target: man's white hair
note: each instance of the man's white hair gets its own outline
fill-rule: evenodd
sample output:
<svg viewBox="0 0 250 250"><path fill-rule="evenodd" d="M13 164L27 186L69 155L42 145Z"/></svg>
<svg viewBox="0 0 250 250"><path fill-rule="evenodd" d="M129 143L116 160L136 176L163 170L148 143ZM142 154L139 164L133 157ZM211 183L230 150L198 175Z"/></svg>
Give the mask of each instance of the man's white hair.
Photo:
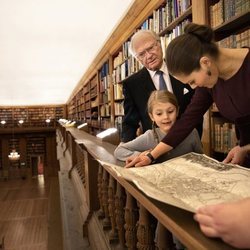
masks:
<svg viewBox="0 0 250 250"><path fill-rule="evenodd" d="M145 36L150 36L154 38L155 40L160 42L160 38L154 31L148 30L141 30L137 31L131 38L130 47L130 52L135 58L136 54L134 50L134 42L141 38L143 38Z"/></svg>

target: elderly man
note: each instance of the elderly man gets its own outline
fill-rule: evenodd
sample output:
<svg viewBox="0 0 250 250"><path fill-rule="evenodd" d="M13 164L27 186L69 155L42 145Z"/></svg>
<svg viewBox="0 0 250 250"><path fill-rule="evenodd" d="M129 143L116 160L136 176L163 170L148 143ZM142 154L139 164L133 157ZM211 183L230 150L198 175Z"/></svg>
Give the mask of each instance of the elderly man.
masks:
<svg viewBox="0 0 250 250"><path fill-rule="evenodd" d="M179 116L183 113L190 101L195 91L190 88L190 87L183 84L170 75L163 59L163 53L159 36L155 33L149 30L140 30L133 35L131 39L131 50L132 54L144 67L140 70L123 81L124 107L124 116L122 126L122 141L125 142L132 140L136 137L136 131L141 123L143 133L152 127L151 121L146 108L148 99L150 94L153 90L166 89L171 92L174 93L177 98L180 109L179 112ZM197 129L201 137L202 132L202 120Z"/></svg>

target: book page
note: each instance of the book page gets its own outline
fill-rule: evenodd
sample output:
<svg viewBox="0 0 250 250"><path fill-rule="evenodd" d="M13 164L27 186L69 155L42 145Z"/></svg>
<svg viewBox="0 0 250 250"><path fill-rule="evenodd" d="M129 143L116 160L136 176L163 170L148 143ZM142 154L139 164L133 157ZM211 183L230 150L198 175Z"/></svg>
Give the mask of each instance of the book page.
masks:
<svg viewBox="0 0 250 250"><path fill-rule="evenodd" d="M202 154L190 153L158 164L142 167L126 169L118 166L103 162L100 164L104 164L110 168L116 174L132 182L141 190L150 197L165 203L193 212L199 207L204 205L213 204L230 201L235 201L246 197L250 197L250 170L233 164L224 164Z"/></svg>

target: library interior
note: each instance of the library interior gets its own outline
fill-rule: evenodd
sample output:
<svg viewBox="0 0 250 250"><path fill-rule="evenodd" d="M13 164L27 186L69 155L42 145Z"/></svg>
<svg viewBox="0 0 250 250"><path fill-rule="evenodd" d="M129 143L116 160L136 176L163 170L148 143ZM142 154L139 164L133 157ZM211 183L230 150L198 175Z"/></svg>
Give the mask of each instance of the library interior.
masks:
<svg viewBox="0 0 250 250"><path fill-rule="evenodd" d="M211 171L224 172L227 177L215 178L209 184L210 172L202 180L202 171L192 176L187 169L179 172L180 178L175 178L174 170L163 178L172 178L170 182L160 185L160 175L156 170L147 175L147 168L154 166L124 168L131 160L128 155L126 162L117 159L114 153L119 145L131 145L123 140L125 119L129 120L134 128L133 134L135 140L144 135L150 130L154 137L158 130L149 118L154 117L147 105L148 95L159 86L155 82L156 69L147 67L146 59L152 55L160 56L165 63L168 46L174 39L183 34L185 25L193 23L210 27L214 34L214 42L220 49L245 49L250 47L250 0L141 0L107 1L107 6L110 10L105 13L102 2L97 0L93 1L98 7L96 13L92 5L83 7L78 0L70 1L71 18L78 22L83 21L79 18L87 11L91 14L80 27L84 31L75 28L65 13L60 13L60 5L66 5L66 1L50 0L43 6L38 5L35 12L25 17L24 7L19 4L13 9L16 14L9 29L0 24L0 36L8 36L1 46L11 43L12 33L27 32L28 28L19 19L33 17L35 28L43 28L29 42L26 53L22 52L22 44L28 40L18 40L20 44L13 49L14 60L8 58L9 53L4 53L0 63L3 67L0 76L0 138L0 249L24 250L131 249L200 249L224 250L250 248L250 240L235 241L218 234L211 236L204 232L195 212L198 207L193 208L192 199L197 198L199 205L210 205L215 201L229 202L250 196L249 190L248 167L221 163L234 148L247 148L246 157L250 158L250 141L248 133L250 126L250 114L239 112L242 116L236 122L224 117L221 107L214 102L203 115L201 143L203 152L208 158L200 164L211 163ZM146 34L156 34L158 44L140 44L142 50L136 45L134 34L143 30L153 31ZM54 46L63 38L48 32L54 28L69 33L62 46L73 46L64 52L72 55L59 55L60 50ZM155 160L152 148L147 148L148 140L136 153L149 157L151 164ZM38 23L35 17L46 9L52 23ZM153 89L148 91L144 78L142 84L138 81L146 71ZM43 35L52 37L49 50L43 50ZM57 16L65 19L63 25L57 26L52 22ZM142 111L148 116L149 128L144 129ZM142 85L141 91L133 87L128 87L132 80ZM146 185L140 185L140 171L144 171ZM145 99L143 110L137 111L137 103ZM2 8L7 15L10 11L7 1ZM158 192L161 187L166 191L167 184L170 191L166 194ZM237 124L239 120L244 124L243 130L238 130ZM31 43L38 39L41 47L37 48ZM239 171L235 178L228 174L231 171ZM249 61L244 63L249 78ZM90 43L95 46L92 56L88 54L91 49ZM44 65L40 64L38 55L43 55ZM172 77L167 73L164 79L172 82ZM244 133L248 135L242 143L239 139ZM108 20L106 25L105 17L110 14L113 20ZM25 11L29 10L29 4L35 5L28 0ZM191 161L196 157L188 155L186 160ZM177 170L183 163L181 157L179 163ZM92 37L90 30L98 36ZM57 53L52 55L52 51L58 49ZM165 162L171 166L171 159ZM211 76L211 72L207 70L207 76ZM233 105L237 105L235 100L231 100ZM52 56L58 56L57 61ZM30 65L25 69L25 63ZM11 64L16 71L11 70ZM150 196L150 191L156 194ZM155 161L159 165L164 163ZM68 45L66 40L71 40ZM152 60L154 64L157 58Z"/></svg>

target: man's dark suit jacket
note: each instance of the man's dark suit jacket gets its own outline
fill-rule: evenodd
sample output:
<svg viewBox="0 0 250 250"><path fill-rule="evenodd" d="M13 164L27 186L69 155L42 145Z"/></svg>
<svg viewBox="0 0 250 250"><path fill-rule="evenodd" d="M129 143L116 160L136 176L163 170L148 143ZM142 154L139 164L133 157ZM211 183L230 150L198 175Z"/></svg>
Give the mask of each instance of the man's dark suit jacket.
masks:
<svg viewBox="0 0 250 250"><path fill-rule="evenodd" d="M140 121L144 132L152 128L152 122L148 114L147 107L147 102L150 95L152 91L156 90L155 86L149 73L145 67L139 71L129 77L123 81L124 106L124 110L125 114L123 118L122 127L122 136L121 140L124 142L130 141L136 137L136 132L139 126ZM183 113L190 101L194 93L194 89L191 89L189 85L185 85L170 75L171 85L172 83L173 92L177 98L179 106L179 116ZM197 128L200 136L202 132L202 122ZM184 94L184 88L188 89L188 93Z"/></svg>

